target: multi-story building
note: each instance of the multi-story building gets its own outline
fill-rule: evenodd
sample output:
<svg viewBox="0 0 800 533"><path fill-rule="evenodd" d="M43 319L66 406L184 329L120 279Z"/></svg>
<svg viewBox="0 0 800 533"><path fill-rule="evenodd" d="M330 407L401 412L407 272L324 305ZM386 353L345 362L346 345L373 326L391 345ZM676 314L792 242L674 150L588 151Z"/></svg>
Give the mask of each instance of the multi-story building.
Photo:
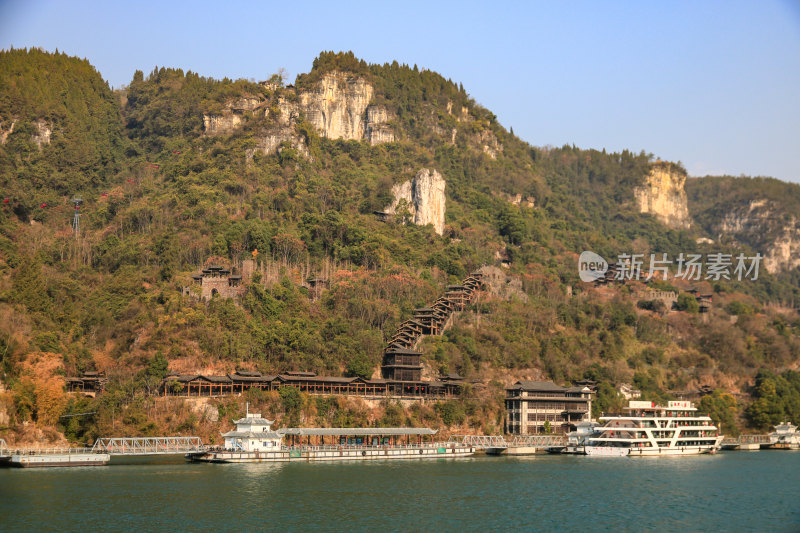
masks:
<svg viewBox="0 0 800 533"><path fill-rule="evenodd" d="M551 382L533 381L519 381L514 385L506 390L505 406L506 410L506 433L523 435L546 433L547 424L552 433L565 433L575 429L576 423L591 419L591 406L593 391L586 386L562 387Z"/></svg>

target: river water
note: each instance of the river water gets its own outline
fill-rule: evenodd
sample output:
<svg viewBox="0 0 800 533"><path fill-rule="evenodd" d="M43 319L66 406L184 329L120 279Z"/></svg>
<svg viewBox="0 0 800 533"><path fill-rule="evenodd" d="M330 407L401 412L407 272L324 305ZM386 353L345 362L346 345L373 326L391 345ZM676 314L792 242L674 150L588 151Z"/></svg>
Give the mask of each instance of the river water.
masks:
<svg viewBox="0 0 800 533"><path fill-rule="evenodd" d="M243 464L239 465L187 464L179 461L80 468L0 469L0 531L215 531L249 530L322 531L800 531L800 451L722 452L716 455L652 458L615 458L564 456L538 456L526 458L486 457L376 462Z"/></svg>

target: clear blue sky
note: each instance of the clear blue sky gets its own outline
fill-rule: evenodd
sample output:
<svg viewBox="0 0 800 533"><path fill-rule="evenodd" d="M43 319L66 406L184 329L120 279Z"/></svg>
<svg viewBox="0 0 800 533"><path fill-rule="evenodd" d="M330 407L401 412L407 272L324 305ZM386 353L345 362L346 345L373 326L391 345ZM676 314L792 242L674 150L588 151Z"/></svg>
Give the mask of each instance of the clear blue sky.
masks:
<svg viewBox="0 0 800 533"><path fill-rule="evenodd" d="M497 115L501 123L534 146L573 144L583 148L644 150L663 159L683 162L691 174L766 175L800 183L800 2L796 0L731 1L503 2L236 2L156 2L0 0L0 48L37 46L87 58L114 88L128 84L136 68L148 72L155 66L179 67L212 77L264 79L284 66L293 77L309 70L314 57L322 50L350 50L368 62L398 61L434 70L462 84L472 97Z"/></svg>

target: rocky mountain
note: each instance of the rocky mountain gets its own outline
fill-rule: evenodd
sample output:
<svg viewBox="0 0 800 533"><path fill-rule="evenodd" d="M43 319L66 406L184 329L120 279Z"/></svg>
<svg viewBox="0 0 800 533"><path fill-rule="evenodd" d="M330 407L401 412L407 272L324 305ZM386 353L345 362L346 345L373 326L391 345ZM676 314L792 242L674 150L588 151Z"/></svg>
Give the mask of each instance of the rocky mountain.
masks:
<svg viewBox="0 0 800 533"><path fill-rule="evenodd" d="M35 50L0 51L0 182L8 199L0 215L0 344L3 411L15 427L29 421L51 426L65 413L97 411L97 418L57 428L72 438L86 439L111 427L133 435L172 430L215 432L220 428L190 409L148 423L154 385L166 372L223 374L238 369L264 372L311 371L323 375L368 375L380 365L382 350L397 327L451 286L483 266L489 282L479 301L452 319L443 335L427 337L420 343L426 375L457 373L476 382L475 390L445 406L404 410L393 404L368 412L349 404L299 398L297 406L309 420L339 419L373 424L403 416L417 424L463 426L490 433L502 426L502 388L518 379L595 380L604 384L597 403L605 408L619 401L614 388L627 382L656 400L706 384L746 394L758 372L794 369L800 357L800 318L794 308L800 297L796 247L797 186L770 180L687 177L679 164L658 161L651 154L530 146L507 130L459 85L435 72L398 64L370 65L348 53L323 53L290 85L276 75L264 82L212 79L171 67L135 73L128 88L114 94L88 62ZM577 258L586 249L604 256L727 252L769 249L768 272L752 283L732 279L662 280L659 291L713 295L713 306L700 316L692 306L672 310L655 304L642 282L596 286L579 280ZM87 370L107 372L108 394L97 400L66 396L58 384ZM231 290L206 297L197 283L206 272L229 272ZM267 411L289 409L281 398L251 398ZM75 195L81 195L79 231L73 229ZM221 400L212 407L231 415L235 409Z"/></svg>
<svg viewBox="0 0 800 533"><path fill-rule="evenodd" d="M764 255L764 267L772 274L793 273L800 264L800 191L798 186L773 179L763 178L708 177L689 180L687 184L690 208L697 212L695 216L711 239L723 242L731 240Z"/></svg>

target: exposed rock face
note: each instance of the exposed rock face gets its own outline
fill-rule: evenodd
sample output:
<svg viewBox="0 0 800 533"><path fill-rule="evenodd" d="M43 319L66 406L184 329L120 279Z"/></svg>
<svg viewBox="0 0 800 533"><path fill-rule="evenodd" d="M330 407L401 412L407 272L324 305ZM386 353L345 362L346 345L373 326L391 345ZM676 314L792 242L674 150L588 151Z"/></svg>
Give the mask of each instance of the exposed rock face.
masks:
<svg viewBox="0 0 800 533"><path fill-rule="evenodd" d="M241 124L242 120L241 115L229 113L231 114L215 115L203 115L204 128L207 134L212 134L226 133L232 131Z"/></svg>
<svg viewBox="0 0 800 533"><path fill-rule="evenodd" d="M499 193L493 192L494 195L501 197L513 205L518 206L523 206L529 208L535 207L535 198L531 196L528 196L523 199L522 195L519 193L513 195L501 192Z"/></svg>
<svg viewBox="0 0 800 533"><path fill-rule="evenodd" d="M38 132L32 136L32 140L36 143L39 150L41 150L43 145L50 145L52 131L50 127L45 120L40 119L34 122L34 126L36 126Z"/></svg>
<svg viewBox="0 0 800 533"><path fill-rule="evenodd" d="M445 210L446 199L444 192L446 183L438 171L422 168L412 180L394 186L392 190L395 199L391 206L385 210L387 214L395 214L405 208L413 218L414 224L421 225L432 224L436 233L442 235L444 230Z"/></svg>
<svg viewBox="0 0 800 533"><path fill-rule="evenodd" d="M640 213L647 213L655 215L659 220L668 226L675 228L687 228L691 226L685 189L686 174L668 164L654 164L643 186L634 188L634 194Z"/></svg>
<svg viewBox="0 0 800 533"><path fill-rule="evenodd" d="M262 100L253 96L244 96L236 100L229 102L222 114L204 114L203 119L205 132L211 135L223 133L229 133L235 129L242 123L244 114L248 112L252 113L262 104Z"/></svg>
<svg viewBox="0 0 800 533"><path fill-rule="evenodd" d="M373 105L367 108L367 115L365 133L366 138L369 143L374 146L378 144L395 141L394 131L388 123L394 118L385 107Z"/></svg>
<svg viewBox="0 0 800 533"><path fill-rule="evenodd" d="M6 144L8 136L13 132L15 125L17 121L16 120L12 120L10 125L8 129L4 129L4 124L0 120L0 144Z"/></svg>
<svg viewBox="0 0 800 533"><path fill-rule="evenodd" d="M742 242L746 243L764 256L762 265L769 273L776 273L793 269L800 266L800 220L794 216L779 216L774 207L765 199L751 201L746 205L733 209L722 218L717 228L720 233L731 236Z"/></svg>
<svg viewBox="0 0 800 533"><path fill-rule="evenodd" d="M522 283L519 278L510 276L498 267L486 265L481 267L479 271L483 274L482 282L485 290L495 296L505 299L518 298L525 303L529 300L528 296L524 291Z"/></svg>
<svg viewBox="0 0 800 533"><path fill-rule="evenodd" d="M474 138L472 140L472 144L486 154L492 159L496 159L497 155L503 151L503 147L492 131L487 129L475 134Z"/></svg>
<svg viewBox="0 0 800 533"><path fill-rule="evenodd" d="M317 128L322 136L334 139L363 140L365 131L365 112L373 97L374 91L372 85L362 78L352 77L340 72L333 72L324 75L312 91L301 93L299 97L300 103L309 122Z"/></svg>
<svg viewBox="0 0 800 533"><path fill-rule="evenodd" d="M256 138L257 143L255 147L246 150L246 158L249 163L252 159L256 152L267 155L278 152L282 143L288 142L290 146L304 156L309 158L309 151L303 138L295 133L293 129L275 129Z"/></svg>
<svg viewBox="0 0 800 533"><path fill-rule="evenodd" d="M266 153L275 152L281 143L288 140L295 149L307 156L309 151L294 130L301 112L323 137L334 139L357 140L366 140L372 145L394 141L394 131L390 123L395 117L385 106L369 105L374 95L374 87L362 78L349 76L344 73L334 72L324 75L312 91L298 93L296 100L280 96L275 107L266 110L265 114L276 122L281 129L267 134L260 139L260 144L254 150Z"/></svg>

